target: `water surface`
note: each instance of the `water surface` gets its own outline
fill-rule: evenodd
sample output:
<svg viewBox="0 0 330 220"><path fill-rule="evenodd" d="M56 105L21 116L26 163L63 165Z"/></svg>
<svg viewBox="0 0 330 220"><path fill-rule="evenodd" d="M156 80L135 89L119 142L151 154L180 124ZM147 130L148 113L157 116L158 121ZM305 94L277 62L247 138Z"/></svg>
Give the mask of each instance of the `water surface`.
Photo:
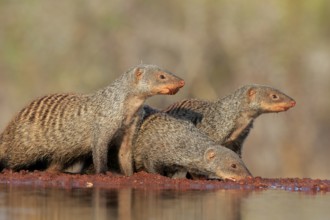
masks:
<svg viewBox="0 0 330 220"><path fill-rule="evenodd" d="M69 190L53 188L41 188L0 185L0 219L29 219L33 220L46 219L76 219L80 220L89 219L121 219L125 220L136 219L245 219L257 220L262 219L270 220L275 219L329 219L330 209L330 193L323 193L310 194L299 192L291 192L279 190L248 191L244 190L191 191L157 190L138 190L129 188L116 190L92 189L73 189Z"/></svg>

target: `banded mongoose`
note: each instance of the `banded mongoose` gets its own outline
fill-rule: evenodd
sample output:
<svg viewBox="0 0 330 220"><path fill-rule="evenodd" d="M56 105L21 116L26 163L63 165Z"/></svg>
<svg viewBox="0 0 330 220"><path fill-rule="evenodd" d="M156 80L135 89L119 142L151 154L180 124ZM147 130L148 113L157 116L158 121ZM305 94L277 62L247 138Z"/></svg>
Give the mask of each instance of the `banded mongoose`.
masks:
<svg viewBox="0 0 330 220"><path fill-rule="evenodd" d="M72 94L68 93L48 95L33 101L19 112L0 135L0 160L2 167L15 170L28 169L41 161L46 162L48 171L58 172L73 163L81 160L92 155L94 165L97 173L103 173L107 171L107 161L108 143L119 135L123 135L122 140L129 139L125 137L134 133L128 131L135 116L147 98L157 94L174 94L184 85L184 81L171 73L161 69L157 65L141 65L132 68L118 78L110 85L91 94ZM123 153L131 155L128 143L122 143Z"/></svg>
<svg viewBox="0 0 330 220"><path fill-rule="evenodd" d="M144 170L151 173L156 173L174 178L185 178L188 171L193 176L205 177L209 179L229 179L236 180L247 177L251 175L243 162L236 153L224 147L217 144L202 133L191 123L185 120L177 119L165 113L155 113L146 118L142 123L140 130L136 133L135 142L133 148L133 157L136 171Z"/></svg>
<svg viewBox="0 0 330 220"><path fill-rule="evenodd" d="M205 101L194 99L190 99L178 102L168 107L164 112L181 119L185 119L194 123L198 129L199 129L217 143L223 145L232 150L241 156L243 143L249 133L255 119L260 115L264 113L281 112L295 106L296 102L291 98L277 89L262 85L245 85L226 97L213 101ZM153 112L148 105L146 107L148 112Z"/></svg>

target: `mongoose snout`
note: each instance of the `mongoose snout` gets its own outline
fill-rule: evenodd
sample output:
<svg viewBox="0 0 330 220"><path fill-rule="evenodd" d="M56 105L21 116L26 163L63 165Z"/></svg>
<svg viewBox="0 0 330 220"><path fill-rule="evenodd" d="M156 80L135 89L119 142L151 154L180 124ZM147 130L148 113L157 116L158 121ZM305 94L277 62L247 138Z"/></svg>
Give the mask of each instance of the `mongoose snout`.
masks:
<svg viewBox="0 0 330 220"><path fill-rule="evenodd" d="M289 101L288 103L284 103L281 107L279 104L279 110L276 112L286 111L295 106L296 104L296 102L294 101Z"/></svg>
<svg viewBox="0 0 330 220"><path fill-rule="evenodd" d="M163 74L161 74L160 77L161 80L165 80L171 83L164 84L164 86L158 88L158 92L156 93L161 94L173 95L175 94L185 85L185 81L184 80L177 77L173 78L172 76L166 76Z"/></svg>
<svg viewBox="0 0 330 220"><path fill-rule="evenodd" d="M286 111L296 105L296 101L287 95L280 91L274 88L269 87L260 85L253 85L248 91L248 97L255 108L259 109L260 114L261 113L266 113L279 112Z"/></svg>
<svg viewBox="0 0 330 220"><path fill-rule="evenodd" d="M289 102L288 105L288 106L285 110L285 111L295 106L296 105L296 101L293 100Z"/></svg>
<svg viewBox="0 0 330 220"><path fill-rule="evenodd" d="M207 162L208 166L212 168L211 170L215 170L215 173L211 173L206 177L213 179L229 179L234 181L242 179L249 177L253 177L251 173L245 165L243 161L240 159L238 155L231 150L226 148L219 145L220 146L215 146L210 148L206 150L204 154L205 160ZM194 176L194 173L189 173L193 176Z"/></svg>
<svg viewBox="0 0 330 220"><path fill-rule="evenodd" d="M221 172L217 172L217 176L220 177L215 179L221 179L223 180L228 179L234 181L236 181L247 178L253 178L253 176L247 168L245 166L244 172L239 172L239 174L234 175L232 174L236 172L234 171L233 170L230 174L226 174L220 171Z"/></svg>

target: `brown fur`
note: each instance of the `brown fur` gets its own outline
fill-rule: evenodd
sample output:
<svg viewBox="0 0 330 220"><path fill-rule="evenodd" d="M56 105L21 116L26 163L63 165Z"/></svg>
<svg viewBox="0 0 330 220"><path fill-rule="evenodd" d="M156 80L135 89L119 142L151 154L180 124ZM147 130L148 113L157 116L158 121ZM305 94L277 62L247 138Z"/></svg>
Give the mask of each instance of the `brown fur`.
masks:
<svg viewBox="0 0 330 220"><path fill-rule="evenodd" d="M217 144L202 133L190 122L172 117L164 113L155 113L144 120L136 136L133 151L135 167L138 170L144 170L153 173L157 173L174 178L185 178L188 171L192 176L205 177L211 179L231 179L236 180L251 176L249 171L243 162L236 153L222 146Z"/></svg>
<svg viewBox="0 0 330 220"><path fill-rule="evenodd" d="M293 99L277 89L268 86L260 85L247 85L238 89L233 93L223 98L213 101L206 101L194 99L185 100L175 103L163 111L177 118L188 120L195 124L197 128L219 144L223 145L239 154L241 157L243 143L250 131L253 125L253 121L260 115L264 113L272 113L285 111L295 106L296 103ZM157 110L150 110L150 107L146 106L148 112L152 113Z"/></svg>
<svg viewBox="0 0 330 220"><path fill-rule="evenodd" d="M86 95L82 94L58 94L48 95L33 101L19 112L9 124L1 135L0 142L0 160L3 167L18 170L38 167L47 168L52 171L61 171L67 166L92 155L95 168L97 173L107 171L107 161L108 143L122 134L121 152L122 156L120 163L127 176L132 173L132 162L130 157L131 153L130 136L132 132L129 132L136 115L146 98L158 94L174 94L184 85L184 81L170 73L154 65L138 65L123 74L109 86L94 93Z"/></svg>

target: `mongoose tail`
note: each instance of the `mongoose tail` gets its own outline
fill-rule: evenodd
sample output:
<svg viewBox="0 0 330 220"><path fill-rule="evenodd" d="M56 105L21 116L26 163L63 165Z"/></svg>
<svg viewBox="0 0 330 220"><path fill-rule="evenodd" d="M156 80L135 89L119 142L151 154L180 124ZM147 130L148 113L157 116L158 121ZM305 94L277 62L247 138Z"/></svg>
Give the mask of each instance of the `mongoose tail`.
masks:
<svg viewBox="0 0 330 220"><path fill-rule="evenodd" d="M139 131L138 131L133 149L133 156L136 170L144 170L148 172L159 174L174 178L184 178L188 172L193 175L202 176L211 179L227 179L238 180L252 175L237 154L230 150L222 146L217 144L202 133L190 122L172 117L165 113L156 113L151 115L144 120Z"/></svg>

